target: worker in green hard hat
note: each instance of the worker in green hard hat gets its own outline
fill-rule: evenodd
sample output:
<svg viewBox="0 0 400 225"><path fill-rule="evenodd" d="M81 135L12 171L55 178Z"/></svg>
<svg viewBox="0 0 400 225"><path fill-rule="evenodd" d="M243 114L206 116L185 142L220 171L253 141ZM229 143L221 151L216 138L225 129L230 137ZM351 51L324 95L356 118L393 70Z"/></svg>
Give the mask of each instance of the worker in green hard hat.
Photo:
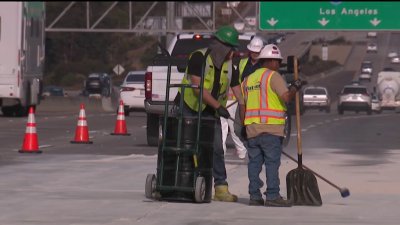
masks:
<svg viewBox="0 0 400 225"><path fill-rule="evenodd" d="M223 26L215 32L215 37L220 41L225 44L233 46L238 46L239 44L238 39L238 35L239 35L236 29L230 26Z"/></svg>
<svg viewBox="0 0 400 225"><path fill-rule="evenodd" d="M238 40L239 34L237 30L230 26L223 26L214 33L215 39L208 48L200 49L195 51L190 55L184 76L182 80L182 84L200 85L202 76L204 76L203 93L203 102L200 110L199 108L199 96L200 90L195 88L186 88L183 96L180 88L175 99L175 107L179 108L179 101L182 96L184 102L182 112L184 116L197 116L199 110L201 111L202 118L209 117L216 118L215 122L213 150L213 173L215 193L213 201L237 202L237 196L229 192L225 164L220 117L230 118L230 114L226 108L227 98L229 88L231 87L235 96L238 100L240 104L244 104L240 87L238 70L233 66L232 61L233 55L236 48L239 44ZM211 193L206 191L206 196L208 193L211 199Z"/></svg>

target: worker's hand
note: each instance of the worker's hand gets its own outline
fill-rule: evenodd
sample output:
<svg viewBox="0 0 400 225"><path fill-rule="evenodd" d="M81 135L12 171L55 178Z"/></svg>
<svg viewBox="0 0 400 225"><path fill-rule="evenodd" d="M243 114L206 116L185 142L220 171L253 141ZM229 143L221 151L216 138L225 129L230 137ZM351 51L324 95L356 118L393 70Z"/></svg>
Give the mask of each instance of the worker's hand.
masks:
<svg viewBox="0 0 400 225"><path fill-rule="evenodd" d="M241 129L241 135L244 140L247 140L247 135L246 128L244 125Z"/></svg>
<svg viewBox="0 0 400 225"><path fill-rule="evenodd" d="M227 109L221 105L221 106L217 108L217 111L218 115L227 119L229 119L230 115Z"/></svg>
<svg viewBox="0 0 400 225"><path fill-rule="evenodd" d="M290 83L289 89L293 87L297 90L295 91L299 91L305 82L301 81L303 80L298 79L293 81Z"/></svg>

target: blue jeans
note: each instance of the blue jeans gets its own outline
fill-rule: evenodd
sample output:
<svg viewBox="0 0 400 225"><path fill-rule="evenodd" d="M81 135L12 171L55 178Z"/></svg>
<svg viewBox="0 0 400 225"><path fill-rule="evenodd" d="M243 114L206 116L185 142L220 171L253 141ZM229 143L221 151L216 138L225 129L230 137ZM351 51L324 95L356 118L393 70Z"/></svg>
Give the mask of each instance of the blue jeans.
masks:
<svg viewBox="0 0 400 225"><path fill-rule="evenodd" d="M223 185L228 185L227 180L226 182L227 177L225 165L224 153L222 141L222 132L220 119L212 115L208 114L207 115L203 114L202 113L202 118L207 117L211 117L215 119L214 131L213 152L213 170L214 186ZM184 104L182 111L183 116L197 116L198 112L193 111Z"/></svg>
<svg viewBox="0 0 400 225"><path fill-rule="evenodd" d="M273 200L279 197L280 186L279 171L282 147L281 144L281 137L265 133L257 136L257 137L249 139L245 143L248 153L249 160L248 165L249 190L250 198L255 200L263 198L260 189L263 185L263 183L259 176L261 172L263 164L265 164L266 176L267 183L266 196L266 200Z"/></svg>

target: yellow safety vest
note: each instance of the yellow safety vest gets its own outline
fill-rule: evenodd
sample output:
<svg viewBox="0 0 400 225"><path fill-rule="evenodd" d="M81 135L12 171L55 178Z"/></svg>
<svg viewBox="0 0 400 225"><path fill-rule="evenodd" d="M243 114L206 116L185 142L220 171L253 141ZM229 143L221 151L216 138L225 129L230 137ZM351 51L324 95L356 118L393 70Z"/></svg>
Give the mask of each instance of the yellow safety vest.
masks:
<svg viewBox="0 0 400 225"><path fill-rule="evenodd" d="M219 81L220 85L220 89L218 91L218 96L217 100L222 106L226 106L228 93L230 82L232 75L232 61L230 60L223 63L221 70L220 80ZM215 76L215 72L213 63L210 55L208 55L206 61L204 75L204 83L203 88L211 93L215 82L219 82L214 80ZM198 111L199 102L199 98L194 92L193 88L186 88L184 95L184 101L193 111ZM189 76L187 67L186 68L185 74L182 80L181 84L191 84L190 74ZM195 52L199 52L205 55L207 49L201 49L192 53L189 58L190 59ZM205 109L206 105L204 102L202 105L202 111ZM181 95L181 87L178 90Z"/></svg>
<svg viewBox="0 0 400 225"><path fill-rule="evenodd" d="M250 75L244 79L241 85L242 93L244 97L246 108L244 125L255 124L270 124L281 125L285 124L285 116L286 106L276 93L272 89L270 83L271 79L275 72L266 68L260 68Z"/></svg>
<svg viewBox="0 0 400 225"><path fill-rule="evenodd" d="M249 59L249 57L245 58L242 58L239 62L239 83L241 83L242 82L243 72L245 68L245 66L246 66Z"/></svg>

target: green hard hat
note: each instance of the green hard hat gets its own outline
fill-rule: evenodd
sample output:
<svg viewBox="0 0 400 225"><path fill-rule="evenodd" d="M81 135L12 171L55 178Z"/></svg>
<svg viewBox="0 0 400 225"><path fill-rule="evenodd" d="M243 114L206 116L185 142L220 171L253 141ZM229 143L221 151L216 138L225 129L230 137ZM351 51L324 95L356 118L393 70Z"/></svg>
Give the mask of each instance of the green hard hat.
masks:
<svg viewBox="0 0 400 225"><path fill-rule="evenodd" d="M227 44L234 46L238 46L239 45L238 38L239 34L237 30L234 28L230 26L224 26L220 28L215 32L215 37L220 41Z"/></svg>

